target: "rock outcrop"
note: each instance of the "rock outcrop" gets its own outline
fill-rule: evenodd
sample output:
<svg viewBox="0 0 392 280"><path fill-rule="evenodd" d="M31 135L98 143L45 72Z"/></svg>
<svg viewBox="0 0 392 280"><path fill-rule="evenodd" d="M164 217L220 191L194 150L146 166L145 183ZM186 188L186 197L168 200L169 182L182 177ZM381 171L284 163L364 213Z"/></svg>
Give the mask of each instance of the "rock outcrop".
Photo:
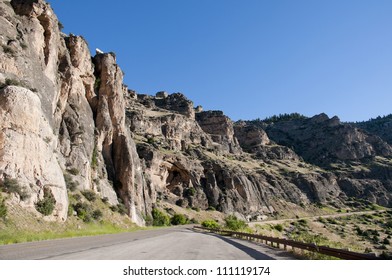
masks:
<svg viewBox="0 0 392 280"><path fill-rule="evenodd" d="M224 115L222 111L204 111L196 114L196 119L198 123L205 133L209 134L214 142L220 145L223 149L223 151L231 153L240 153L241 149L237 139L234 135L234 130L233 123L228 117Z"/></svg>
<svg viewBox="0 0 392 280"><path fill-rule="evenodd" d="M127 207L132 220L139 224L143 224L143 217L151 208L145 193L146 187L135 146L125 123L125 103L121 72L112 54L99 54L92 60L87 44L82 37L72 35L66 36L60 32L58 20L49 5L44 1L22 1L14 0L9 3L2 2L0 7L4 24L1 25L2 61L0 68L3 80L2 99L2 116L1 177L6 178L13 178L30 187L33 198L28 205L33 209L34 203L42 196L43 188L49 186L56 200L56 211L54 215L63 220L67 218L68 199L64 175L72 175L72 180L77 182L78 188L94 190L115 205L120 197ZM7 128L12 128L12 134ZM14 84L19 86L8 86Z"/></svg>
<svg viewBox="0 0 392 280"><path fill-rule="evenodd" d="M290 147L307 161L319 165L324 165L338 161L348 161L361 160L378 156L388 157L392 156L392 147L380 138L350 125L341 123L337 117L329 119L324 113L304 120L296 120L279 122L268 126L267 131L270 138L279 144Z"/></svg>
<svg viewBox="0 0 392 280"><path fill-rule="evenodd" d="M378 136L391 145L392 143L392 114L383 117L379 117L362 122L352 123L350 124L364 130L371 134L377 135Z"/></svg>

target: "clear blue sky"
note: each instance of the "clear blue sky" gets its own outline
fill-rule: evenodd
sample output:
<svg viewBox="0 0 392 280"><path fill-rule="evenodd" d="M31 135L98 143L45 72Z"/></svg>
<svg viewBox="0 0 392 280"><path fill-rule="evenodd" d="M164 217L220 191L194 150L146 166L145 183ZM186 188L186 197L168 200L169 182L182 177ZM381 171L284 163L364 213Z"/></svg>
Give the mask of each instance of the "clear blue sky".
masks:
<svg viewBox="0 0 392 280"><path fill-rule="evenodd" d="M89 43L91 50L99 48L106 52L113 51L117 54L117 61L125 73L125 82L130 88L142 93L154 94L158 91L182 92L197 104L208 110L221 110L234 120L261 118L281 113L298 112L308 116L324 112L331 116L337 115L344 121L360 121L392 112L392 1L388 0L182 0L113 0L109 1L95 0L49 0L64 27L64 32L83 35Z"/></svg>

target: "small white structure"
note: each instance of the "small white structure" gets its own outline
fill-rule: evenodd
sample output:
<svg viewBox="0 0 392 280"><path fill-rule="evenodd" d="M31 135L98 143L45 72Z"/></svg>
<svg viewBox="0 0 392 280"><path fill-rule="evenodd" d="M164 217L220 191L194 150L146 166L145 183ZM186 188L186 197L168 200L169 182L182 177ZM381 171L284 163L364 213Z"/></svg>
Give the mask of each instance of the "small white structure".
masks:
<svg viewBox="0 0 392 280"><path fill-rule="evenodd" d="M105 53L101 50L97 48L96 49L96 54L103 54Z"/></svg>

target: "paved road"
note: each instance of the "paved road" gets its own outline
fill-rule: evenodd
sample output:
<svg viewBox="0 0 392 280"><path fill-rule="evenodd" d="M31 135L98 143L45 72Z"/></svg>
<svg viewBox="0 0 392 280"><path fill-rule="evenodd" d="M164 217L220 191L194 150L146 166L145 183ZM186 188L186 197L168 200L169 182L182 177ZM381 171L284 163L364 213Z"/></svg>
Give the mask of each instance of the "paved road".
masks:
<svg viewBox="0 0 392 280"><path fill-rule="evenodd" d="M44 241L0 246L0 259L12 260L21 259L29 260L38 259L102 260L127 260L131 259L146 260L218 260L273 259L294 259L289 253L262 245L251 243L246 241L229 238L207 233L203 233L194 231L190 228L182 227L176 228L169 228L118 234Z"/></svg>

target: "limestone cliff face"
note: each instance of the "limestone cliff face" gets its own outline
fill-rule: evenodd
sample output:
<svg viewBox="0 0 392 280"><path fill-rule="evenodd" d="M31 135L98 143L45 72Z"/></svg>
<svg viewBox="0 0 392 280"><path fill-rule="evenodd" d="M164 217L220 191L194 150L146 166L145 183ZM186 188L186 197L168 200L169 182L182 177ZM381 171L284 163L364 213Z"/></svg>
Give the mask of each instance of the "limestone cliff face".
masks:
<svg viewBox="0 0 392 280"><path fill-rule="evenodd" d="M46 3L38 1L2 1L0 5L1 21L0 28L2 52L0 54L0 70L3 85L8 85L1 89L1 120L0 173L2 178L17 178L31 196L26 206L34 210L34 203L43 197L44 189L50 189L57 202L53 217L63 220L67 218L68 200L59 154L53 151L57 149L58 141L54 114L59 95L58 84L58 73L57 68L59 53L66 48L61 38L56 17Z"/></svg>
<svg viewBox="0 0 392 280"><path fill-rule="evenodd" d="M135 146L125 123L125 105L121 71L117 65L113 56L109 54L98 56L92 61L87 44L81 36L66 36L60 32L57 18L48 4L43 1L13 1L1 1L1 45L3 49L1 53L0 78L3 85L1 91L1 154L0 162L1 178L13 178L26 187L32 195L28 205L34 212L34 203L43 196L43 188L50 188L56 200L56 210L53 216L63 220L67 218L68 199L64 176L72 171L72 180L78 183L79 189L91 189L99 192L102 197L107 197L112 204L117 204L119 196L129 209L129 214L136 223L143 224L142 216L149 210L148 194L143 193L146 188Z"/></svg>
<svg viewBox="0 0 392 280"><path fill-rule="evenodd" d="M234 134L234 130L233 123L228 117L224 115L222 111L204 111L206 112L201 112L196 115L196 119L201 128L208 134L212 137L213 141L221 146L223 150L232 153L240 153L241 149L237 139L235 138Z"/></svg>
<svg viewBox="0 0 392 280"><path fill-rule="evenodd" d="M127 114L128 122L137 146L138 153L142 161L148 182L156 196L153 200L163 200L185 207L205 209L212 207L226 213L236 213L250 219L257 219L265 215L270 215L291 204L308 204L330 200L342 203L345 195L340 189L335 174L324 172L302 161L300 157L287 147L280 146L270 140L266 132L259 128L242 123L234 123L221 112L211 111L196 114L196 118L188 117L167 105L163 108L155 105L163 103L162 97L140 96L135 99L128 98ZM180 103L186 103L186 99L183 95Z"/></svg>
<svg viewBox="0 0 392 280"><path fill-rule="evenodd" d="M115 190L125 203L134 222L138 224L143 224L143 217L151 208L151 203L149 196L148 187L144 179L140 163L135 144L131 137L129 128L125 124L125 101L123 87L122 83L123 79L123 73L116 63L115 58L113 54L97 54L94 59L96 74L99 80L98 97L96 112L97 141L96 146L97 152L102 154L108 174L108 178L113 181Z"/></svg>
<svg viewBox="0 0 392 280"><path fill-rule="evenodd" d="M0 179L16 179L29 194L29 198L23 200L15 194L11 203L17 203L39 215L34 206L49 189L56 201L55 211L46 220L67 220L68 199L66 179L72 178L80 190L92 190L112 204L122 201L128 209L128 214L135 223L142 225L154 206L161 201L185 207L207 209L212 207L225 213L234 213L248 219L257 219L282 211L289 211L318 203L332 204L338 207L346 204L351 197L361 198L387 206L392 206L392 149L390 145L371 133L347 124L341 124L338 118L330 119L323 114L307 119L256 125L246 122L233 122L220 111L203 111L180 93L168 94L161 92L155 96L141 95L123 86L123 74L113 53L97 54L92 58L87 44L82 37L60 33L57 18L48 4L42 0L5 0L0 2Z"/></svg>

